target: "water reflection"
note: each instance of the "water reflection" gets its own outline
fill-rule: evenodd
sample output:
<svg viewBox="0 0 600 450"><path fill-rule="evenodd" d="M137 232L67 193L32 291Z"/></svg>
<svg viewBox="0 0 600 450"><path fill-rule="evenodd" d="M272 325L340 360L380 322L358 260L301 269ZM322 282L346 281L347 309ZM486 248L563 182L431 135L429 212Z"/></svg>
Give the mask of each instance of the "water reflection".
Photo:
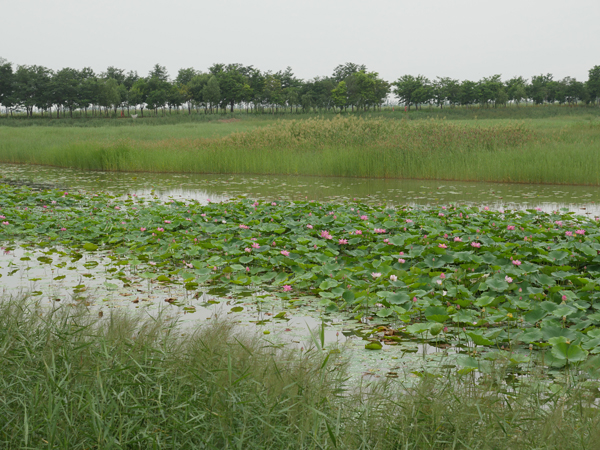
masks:
<svg viewBox="0 0 600 450"><path fill-rule="evenodd" d="M156 195L161 198L169 197L187 199L221 201L239 196L263 199L341 201L354 199L376 203L418 205L432 205L456 203L466 203L486 205L494 209L522 209L539 207L546 211L566 208L579 214L600 215L600 187L590 186L538 185L474 182L457 182L430 180L366 179L324 177L176 174L89 172L79 170L36 166L0 164L0 175L7 178L28 180L39 184L48 184L67 189L102 190L118 194Z"/></svg>

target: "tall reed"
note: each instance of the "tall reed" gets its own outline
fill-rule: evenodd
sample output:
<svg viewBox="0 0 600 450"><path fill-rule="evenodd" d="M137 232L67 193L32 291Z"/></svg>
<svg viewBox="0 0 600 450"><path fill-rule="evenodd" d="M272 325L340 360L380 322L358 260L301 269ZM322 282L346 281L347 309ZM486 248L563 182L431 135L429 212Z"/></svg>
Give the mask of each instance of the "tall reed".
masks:
<svg viewBox="0 0 600 450"><path fill-rule="evenodd" d="M441 120L395 121L378 118L339 117L331 119L313 118L299 121L287 120L256 128L250 127L231 133L211 136L208 128L202 128L202 137L194 137L195 128L179 126L165 131L159 127L137 128L130 131L120 127L104 134L96 131L42 128L34 129L0 129L0 162L50 165L88 170L148 172L279 174L357 177L408 178L600 185L600 127L591 122L552 128L542 132L522 123L504 122L500 124L451 122Z"/></svg>
<svg viewBox="0 0 600 450"><path fill-rule="evenodd" d="M583 386L549 390L536 379L505 388L503 370L476 378L449 372L444 380L425 375L421 382L405 384L404 377L364 385L348 383L343 350L341 354L313 348L305 351L278 349L248 335L241 335L230 323L210 322L191 332L162 320L112 313L100 319L81 306L66 305L54 310L26 300L4 298L0 303L0 448L10 449L37 448L68 449L176 448L311 449L397 449L500 448L523 449L593 448L600 438L600 416L593 391Z"/></svg>

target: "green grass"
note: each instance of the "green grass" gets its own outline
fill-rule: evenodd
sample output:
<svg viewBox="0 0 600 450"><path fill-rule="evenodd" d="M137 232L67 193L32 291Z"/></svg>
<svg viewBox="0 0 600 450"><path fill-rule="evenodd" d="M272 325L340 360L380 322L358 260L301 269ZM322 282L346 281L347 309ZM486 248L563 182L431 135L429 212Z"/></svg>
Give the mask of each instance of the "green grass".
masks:
<svg viewBox="0 0 600 450"><path fill-rule="evenodd" d="M54 127L46 126L0 127L0 162L48 165L93 170L192 173L234 173L430 179L600 185L600 121L591 115L547 117L519 122L491 119L479 120L387 120L393 116L381 114L368 118L345 116L274 121L261 116L232 121L186 121L165 125L154 125L150 122L127 121L127 126Z"/></svg>
<svg viewBox="0 0 600 450"><path fill-rule="evenodd" d="M240 335L231 324L210 322L188 333L162 320L114 313L99 319L81 306L63 305L53 310L25 299L2 299L0 306L0 447L8 449L135 449L139 448L218 449L405 449L496 448L593 449L600 438L599 409L593 405L595 390L580 386L556 386L555 391L541 395L537 379L508 386L503 384L505 374L502 370L476 379L469 375L443 379L427 376L411 387L398 379L361 387L346 383L345 365L339 354L322 351L318 346L306 351L275 349L257 338Z"/></svg>

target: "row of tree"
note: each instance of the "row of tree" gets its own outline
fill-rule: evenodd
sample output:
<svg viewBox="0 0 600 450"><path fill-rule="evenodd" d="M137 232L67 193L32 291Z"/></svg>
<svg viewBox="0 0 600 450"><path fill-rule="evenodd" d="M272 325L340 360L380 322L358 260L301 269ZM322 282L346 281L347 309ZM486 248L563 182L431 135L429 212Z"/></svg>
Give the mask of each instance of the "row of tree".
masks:
<svg viewBox="0 0 600 450"><path fill-rule="evenodd" d="M348 63L336 67L331 76L302 80L294 75L291 68L277 72L263 72L251 66L216 64L204 72L189 68L181 69L173 80L165 68L157 63L146 77L111 66L99 75L89 68L80 69L65 68L55 72L43 66L15 66L0 57L0 103L7 114L23 110L30 116L36 111L42 114L71 115L77 111L81 114L117 113L118 109L144 113L144 109L158 111L187 109L188 113L202 110L206 113L240 109L256 112L287 110L293 111L330 110L367 110L380 107L393 96L406 108L436 105L441 108L459 105L469 107L476 105L483 107L525 103L595 103L600 101L600 66L593 66L585 83L569 77L555 81L551 74L534 76L529 80L519 76L503 82L499 74L476 81L441 78L430 80L423 76L406 75L391 83L380 78L378 73L370 71L363 65Z"/></svg>

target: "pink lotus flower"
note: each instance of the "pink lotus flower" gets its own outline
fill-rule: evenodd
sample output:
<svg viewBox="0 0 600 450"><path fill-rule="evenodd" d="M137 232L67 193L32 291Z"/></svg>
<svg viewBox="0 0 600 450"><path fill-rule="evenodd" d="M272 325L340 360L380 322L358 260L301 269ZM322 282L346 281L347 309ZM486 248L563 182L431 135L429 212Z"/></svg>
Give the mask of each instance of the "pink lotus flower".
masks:
<svg viewBox="0 0 600 450"><path fill-rule="evenodd" d="M146 231L146 228L145 227L141 227L140 230L142 232Z"/></svg>
<svg viewBox="0 0 600 450"><path fill-rule="evenodd" d="M272 206L276 206L277 205L276 202L272 202L271 204Z"/></svg>
<svg viewBox="0 0 600 450"><path fill-rule="evenodd" d="M404 264L406 261L404 259L400 258L399 260L398 258L398 262L401 264Z"/></svg>
<svg viewBox="0 0 600 450"><path fill-rule="evenodd" d="M372 272L374 273L371 273L371 276L375 279L381 276L381 273L376 272Z"/></svg>
<svg viewBox="0 0 600 450"><path fill-rule="evenodd" d="M579 235L583 235L585 234L585 230L581 229L578 230L577 229L575 233Z"/></svg>
<svg viewBox="0 0 600 450"><path fill-rule="evenodd" d="M158 227L157 230L159 232L164 232L164 228Z"/></svg>
<svg viewBox="0 0 600 450"><path fill-rule="evenodd" d="M513 259L512 264L516 266L520 266L522 263L522 262L518 260L514 260Z"/></svg>
<svg viewBox="0 0 600 450"><path fill-rule="evenodd" d="M349 242L345 239L339 239L338 243L341 245L347 244Z"/></svg>
<svg viewBox="0 0 600 450"><path fill-rule="evenodd" d="M393 282L397 281L397 276L395 275L390 275L390 280Z"/></svg>
<svg viewBox="0 0 600 450"><path fill-rule="evenodd" d="M245 272L250 272L250 268L248 267L247 266L245 270L247 271Z"/></svg>
<svg viewBox="0 0 600 450"><path fill-rule="evenodd" d="M378 234L385 233L386 231L385 229L381 229L375 228L374 231L374 233Z"/></svg>
<svg viewBox="0 0 600 450"><path fill-rule="evenodd" d="M513 280L511 277L507 276L505 276L505 281L510 284L511 282L512 284Z"/></svg>
<svg viewBox="0 0 600 450"><path fill-rule="evenodd" d="M239 226L240 229L249 229L249 227L247 225L241 224Z"/></svg>
<svg viewBox="0 0 600 450"><path fill-rule="evenodd" d="M3 220L2 225L9 225L9 222L8 221L4 221Z"/></svg>
<svg viewBox="0 0 600 450"><path fill-rule="evenodd" d="M320 234L321 237L325 239L332 239L332 237L327 230L323 230Z"/></svg>
<svg viewBox="0 0 600 450"><path fill-rule="evenodd" d="M184 264L189 268L193 268L194 267L193 264L189 263L186 263L188 264Z"/></svg>
<svg viewBox="0 0 600 450"><path fill-rule="evenodd" d="M362 235L362 230L356 230L354 233L357 235Z"/></svg>
<svg viewBox="0 0 600 450"><path fill-rule="evenodd" d="M245 248L244 251L250 253L252 250L249 248Z"/></svg>
<svg viewBox="0 0 600 450"><path fill-rule="evenodd" d="M416 303L418 300L416 296L414 296L412 300L412 301Z"/></svg>
<svg viewBox="0 0 600 450"><path fill-rule="evenodd" d="M442 212L438 213L438 216L443 217L445 216L444 213L440 213Z"/></svg>
<svg viewBox="0 0 600 450"><path fill-rule="evenodd" d="M438 244L438 247L441 248L446 249L447 247L447 245L442 243Z"/></svg>
<svg viewBox="0 0 600 450"><path fill-rule="evenodd" d="M404 253L402 250L400 253L399 251L399 255L404 255Z"/></svg>
<svg viewBox="0 0 600 450"><path fill-rule="evenodd" d="M567 236L571 236L574 234L570 231L566 231L565 234Z"/></svg>
<svg viewBox="0 0 600 450"><path fill-rule="evenodd" d="M360 218L362 220L368 220L368 216L364 215L361 215Z"/></svg>
<svg viewBox="0 0 600 450"><path fill-rule="evenodd" d="M479 248L481 247L481 244L477 242L472 242L471 245L472 247Z"/></svg>
<svg viewBox="0 0 600 450"><path fill-rule="evenodd" d="M115 210L119 210L122 209L118 206L115 206L114 208ZM47 207L45 206L44 206L45 208Z"/></svg>
<svg viewBox="0 0 600 450"><path fill-rule="evenodd" d="M284 292L290 292L292 291L292 287L289 285L284 285L283 288Z"/></svg>
<svg viewBox="0 0 600 450"><path fill-rule="evenodd" d="M446 277L447 276L443 273L441 273L439 277L442 279L445 279Z"/></svg>
<svg viewBox="0 0 600 450"><path fill-rule="evenodd" d="M513 225L508 225L507 228L507 230L515 230L515 226Z"/></svg>
<svg viewBox="0 0 600 450"><path fill-rule="evenodd" d="M462 239L459 237L454 237L454 242L462 242Z"/></svg>
<svg viewBox="0 0 600 450"><path fill-rule="evenodd" d="M313 225L309 224L307 224L307 228L309 229L313 229Z"/></svg>
<svg viewBox="0 0 600 450"><path fill-rule="evenodd" d="M414 222L410 219L406 219L406 223L412 223Z"/></svg>
<svg viewBox="0 0 600 450"><path fill-rule="evenodd" d="M206 217L206 215L207 214L203 213L202 212L201 217Z"/></svg>
<svg viewBox="0 0 600 450"><path fill-rule="evenodd" d="M58 203L54 200L53 199L51 203L54 204Z"/></svg>
<svg viewBox="0 0 600 450"><path fill-rule="evenodd" d="M61 231L65 231L68 230L64 227L63 227L59 230Z"/></svg>
<svg viewBox="0 0 600 450"><path fill-rule="evenodd" d="M252 244L252 248L260 248L260 245L259 244L255 242L255 243Z"/></svg>
<svg viewBox="0 0 600 450"><path fill-rule="evenodd" d="M149 263L150 265L154 266L158 263L151 261L149 261Z"/></svg>
<svg viewBox="0 0 600 450"><path fill-rule="evenodd" d="M485 206L484 209L486 211L490 210L489 209L489 207Z"/></svg>
<svg viewBox="0 0 600 450"><path fill-rule="evenodd" d="M290 253L288 251L284 250L283 250L280 252L283 256L288 257Z"/></svg>
<svg viewBox="0 0 600 450"><path fill-rule="evenodd" d="M566 301L567 300L567 296L565 295L562 296L562 301Z"/></svg>
<svg viewBox="0 0 600 450"><path fill-rule="evenodd" d="M4 215L0 215L0 219L5 219L6 217Z"/></svg>
<svg viewBox="0 0 600 450"><path fill-rule="evenodd" d="M164 222L165 224L169 224L172 222L169 220L165 220Z"/></svg>

